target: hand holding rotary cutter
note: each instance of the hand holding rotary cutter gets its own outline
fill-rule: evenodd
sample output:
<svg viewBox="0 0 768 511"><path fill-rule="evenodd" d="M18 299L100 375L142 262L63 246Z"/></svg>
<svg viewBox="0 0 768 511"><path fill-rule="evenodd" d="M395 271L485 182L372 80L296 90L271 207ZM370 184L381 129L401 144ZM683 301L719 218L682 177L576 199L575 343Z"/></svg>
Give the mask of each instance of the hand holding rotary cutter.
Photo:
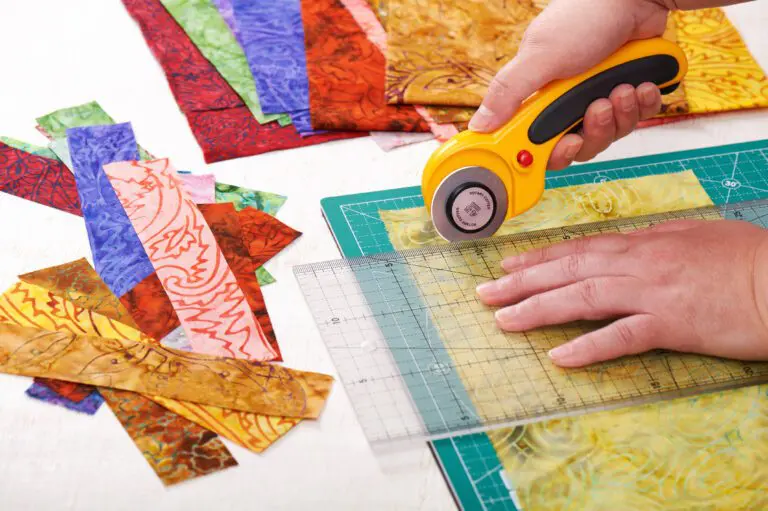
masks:
<svg viewBox="0 0 768 511"><path fill-rule="evenodd" d="M449 242L489 237L497 231L505 220L525 212L538 202L545 188L545 174L549 158L558 141L581 122L589 105L597 99L608 97L613 89L622 84L637 86L648 81L660 87L662 94L669 94L678 87L687 70L687 62L683 52L676 44L660 38L630 42L597 66L577 76L551 83L526 100L511 120L495 132L484 134L467 131L457 135L443 145L432 155L425 168L422 179L422 193L437 232Z"/></svg>

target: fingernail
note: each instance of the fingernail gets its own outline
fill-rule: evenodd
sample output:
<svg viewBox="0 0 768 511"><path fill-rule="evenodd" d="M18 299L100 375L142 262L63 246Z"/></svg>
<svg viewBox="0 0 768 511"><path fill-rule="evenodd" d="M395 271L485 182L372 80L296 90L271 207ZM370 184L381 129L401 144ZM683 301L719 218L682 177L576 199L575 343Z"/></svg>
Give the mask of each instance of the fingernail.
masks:
<svg viewBox="0 0 768 511"><path fill-rule="evenodd" d="M495 314L495 318L497 322L502 323L507 323L515 319L517 315L517 306L510 306L498 310Z"/></svg>
<svg viewBox="0 0 768 511"><path fill-rule="evenodd" d="M611 123L613 119L613 114L611 105L604 105L597 110L596 113L597 120L599 125L603 126L607 125Z"/></svg>
<svg viewBox="0 0 768 511"><path fill-rule="evenodd" d="M497 283L494 281L481 284L476 287L476 293L481 296L485 296L493 294L497 291Z"/></svg>
<svg viewBox="0 0 768 511"><path fill-rule="evenodd" d="M567 343L553 349L548 352L548 356L554 361L563 360L567 358L572 355L573 349L571 343Z"/></svg>
<svg viewBox="0 0 768 511"><path fill-rule="evenodd" d="M635 107L635 96L634 91L627 91L621 95L619 99L623 111L628 112L632 111Z"/></svg>
<svg viewBox="0 0 768 511"><path fill-rule="evenodd" d="M571 160L573 160L576 156L580 148L580 144L574 143L572 143L566 147L565 151L565 155L566 159Z"/></svg>
<svg viewBox="0 0 768 511"><path fill-rule="evenodd" d="M494 115L492 111L483 105L481 105L469 122L468 128L473 131L483 132L488 130L491 124L492 119Z"/></svg>
<svg viewBox="0 0 768 511"><path fill-rule="evenodd" d="M653 106L656 96L655 91L651 88L645 88L639 91L640 100L644 106Z"/></svg>

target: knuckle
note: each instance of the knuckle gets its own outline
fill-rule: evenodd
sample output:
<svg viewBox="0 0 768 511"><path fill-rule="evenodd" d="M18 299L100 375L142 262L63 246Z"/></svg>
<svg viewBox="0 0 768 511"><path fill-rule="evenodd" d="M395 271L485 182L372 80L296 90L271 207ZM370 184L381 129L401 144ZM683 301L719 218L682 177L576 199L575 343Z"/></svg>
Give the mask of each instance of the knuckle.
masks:
<svg viewBox="0 0 768 511"><path fill-rule="evenodd" d="M635 331L629 324L622 322L618 322L614 324L615 337L616 343L620 346L622 353L634 353L638 350L637 340L636 342L637 337Z"/></svg>
<svg viewBox="0 0 768 511"><path fill-rule="evenodd" d="M599 297L600 287L596 281L592 279L588 279L581 282L579 286L579 296L583 303L590 309L594 310L598 308L599 304Z"/></svg>
<svg viewBox="0 0 768 511"><path fill-rule="evenodd" d="M575 253L564 257L561 261L561 269L564 275L572 279L578 278L584 266L584 261L585 257L584 253Z"/></svg>

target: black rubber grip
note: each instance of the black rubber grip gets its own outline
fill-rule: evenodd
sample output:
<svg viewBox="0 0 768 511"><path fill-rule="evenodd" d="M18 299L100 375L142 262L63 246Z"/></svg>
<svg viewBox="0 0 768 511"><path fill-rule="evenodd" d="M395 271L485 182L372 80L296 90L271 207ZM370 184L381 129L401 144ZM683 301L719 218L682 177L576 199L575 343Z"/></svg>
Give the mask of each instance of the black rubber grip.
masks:
<svg viewBox="0 0 768 511"><path fill-rule="evenodd" d="M583 118L589 105L597 99L607 98L615 87L626 83L635 87L643 83L649 82L659 85L672 81L679 73L679 62L671 55L654 55L630 61L602 72L586 80L564 94L543 110L530 126L528 133L529 139L535 144L545 143L568 129ZM664 88L664 94L674 91L679 84L674 84Z"/></svg>

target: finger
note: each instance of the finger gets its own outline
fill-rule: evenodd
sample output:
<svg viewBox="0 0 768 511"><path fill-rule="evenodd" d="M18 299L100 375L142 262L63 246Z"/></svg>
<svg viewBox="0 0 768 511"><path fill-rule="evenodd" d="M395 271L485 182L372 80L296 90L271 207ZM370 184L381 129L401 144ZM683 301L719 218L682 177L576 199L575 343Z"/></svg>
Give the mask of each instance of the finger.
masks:
<svg viewBox="0 0 768 511"><path fill-rule="evenodd" d="M609 98L612 104L615 115L616 129L615 140L625 137L635 129L639 120L640 113L635 89L630 85L625 84L617 87L613 90Z"/></svg>
<svg viewBox="0 0 768 511"><path fill-rule="evenodd" d="M521 49L517 56L503 67L495 76L492 81L482 103L470 121L468 127L471 131L482 132L494 131L508 121L519 108L522 102L545 85L557 78L557 62L549 52Z"/></svg>
<svg viewBox="0 0 768 511"><path fill-rule="evenodd" d="M567 134L561 139L555 147L550 157L548 165L548 170L561 170L571 165L574 159L580 150L583 144L583 139L580 135L574 134Z"/></svg>
<svg viewBox="0 0 768 511"><path fill-rule="evenodd" d="M683 219L683 220L668 221L629 233L627 235L634 236L658 233L662 233L675 232L687 230L701 226L704 220Z"/></svg>
<svg viewBox="0 0 768 511"><path fill-rule="evenodd" d="M498 326L506 331L525 331L545 326L558 325L580 320L598 320L618 317L640 312L638 295L643 293L641 280L633 277L609 277L590 278L573 283L569 285L537 294L515 305L498 310L495 315Z"/></svg>
<svg viewBox="0 0 768 511"><path fill-rule="evenodd" d="M614 255L592 252L586 253L574 253L562 258L546 262L542 264L514 271L494 281L488 282L478 286L477 292L481 300L488 305L496 306L516 303L533 295L572 284L579 281L599 276L622 275L616 272L616 259Z"/></svg>
<svg viewBox="0 0 768 511"><path fill-rule="evenodd" d="M599 99L591 104L585 115L583 133L584 142L581 149L574 160L579 161L586 161L591 159L604 150L613 142L616 134L616 124L612 104L609 99Z"/></svg>
<svg viewBox="0 0 768 511"><path fill-rule="evenodd" d="M646 120L656 115L660 112L662 104L662 97L659 89L655 84L649 83L644 83L637 87L637 91L636 92L639 104L639 112L640 120Z"/></svg>
<svg viewBox="0 0 768 511"><path fill-rule="evenodd" d="M655 317L647 314L638 314L618 320L605 327L581 336L550 351L549 356L556 365L563 367L580 367L629 355L642 353L656 348L662 332Z"/></svg>
<svg viewBox="0 0 768 511"><path fill-rule="evenodd" d="M532 250L518 255L505 258L500 265L505 271L509 272L555 260L574 254L581 254L589 252L616 254L626 252L629 247L629 240L622 234L607 234L595 236L586 236L569 240Z"/></svg>

